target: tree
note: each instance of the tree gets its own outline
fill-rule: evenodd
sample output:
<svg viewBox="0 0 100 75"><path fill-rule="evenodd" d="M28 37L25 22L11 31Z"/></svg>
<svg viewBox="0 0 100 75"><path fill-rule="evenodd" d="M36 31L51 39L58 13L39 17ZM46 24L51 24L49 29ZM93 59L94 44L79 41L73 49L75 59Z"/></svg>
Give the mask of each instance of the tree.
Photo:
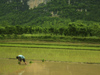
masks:
<svg viewBox="0 0 100 75"><path fill-rule="evenodd" d="M52 27L51 27L47 30L49 30L49 33L51 33L51 36L54 32L54 28Z"/></svg>
<svg viewBox="0 0 100 75"><path fill-rule="evenodd" d="M23 34L23 28L20 26L16 26L16 34Z"/></svg>
<svg viewBox="0 0 100 75"><path fill-rule="evenodd" d="M43 33L46 33L44 34L48 33L48 29L47 28L43 28Z"/></svg>
<svg viewBox="0 0 100 75"><path fill-rule="evenodd" d="M65 28L64 33L65 36L69 35L69 33L68 30L69 32L68 28Z"/></svg>
<svg viewBox="0 0 100 75"><path fill-rule="evenodd" d="M64 34L64 30L66 30L62 27L60 28L59 29L59 34L62 35Z"/></svg>
<svg viewBox="0 0 100 75"><path fill-rule="evenodd" d="M68 31L70 35L74 35L73 36L77 35L77 27L75 23L69 23L68 29L70 30Z"/></svg>

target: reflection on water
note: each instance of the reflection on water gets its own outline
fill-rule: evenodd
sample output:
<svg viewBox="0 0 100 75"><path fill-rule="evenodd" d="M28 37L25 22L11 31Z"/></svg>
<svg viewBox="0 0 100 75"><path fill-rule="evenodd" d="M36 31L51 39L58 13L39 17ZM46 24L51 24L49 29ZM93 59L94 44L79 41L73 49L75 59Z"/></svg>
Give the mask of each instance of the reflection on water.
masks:
<svg viewBox="0 0 100 75"><path fill-rule="evenodd" d="M34 63L29 66L27 67L29 68L26 68L24 73L21 75L99 75L100 73L100 65L98 64L85 64L73 63L59 62L37 62L35 63Z"/></svg>

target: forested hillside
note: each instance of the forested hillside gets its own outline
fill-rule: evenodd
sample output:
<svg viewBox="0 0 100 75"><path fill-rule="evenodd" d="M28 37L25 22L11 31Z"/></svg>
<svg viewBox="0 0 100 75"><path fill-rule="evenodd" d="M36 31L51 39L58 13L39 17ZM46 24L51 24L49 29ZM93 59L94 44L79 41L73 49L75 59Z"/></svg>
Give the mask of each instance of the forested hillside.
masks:
<svg viewBox="0 0 100 75"><path fill-rule="evenodd" d="M26 3L30 0L0 0L0 25L41 25L46 23L46 24L50 22L50 23L54 21L55 20L51 20L54 19L56 16L56 21L60 20L61 22L61 19L67 19L72 21L81 20L88 21L92 21L99 22L100 20L100 8L99 10L100 6L100 1L98 0L52 0L46 4L41 3L41 4L37 5L39 6L33 9L29 9L28 3Z"/></svg>
<svg viewBox="0 0 100 75"><path fill-rule="evenodd" d="M51 29L50 33L57 32L57 31L55 30L63 31L60 33L59 31L58 33L62 35L62 34L67 35L72 35L76 36L80 35L89 36L89 35L94 36L100 36L99 34L100 28L100 1L98 0L52 0L46 3L40 3L37 7L31 8L30 9L29 3L28 5L29 0L0 0L0 24L1 28L3 25L4 29L0 28L1 34L5 33L6 35L7 31L6 30L8 29L8 33L9 32L13 33L7 28L11 27L12 29L14 28L10 26L14 26L15 26L15 30L18 25L21 29L22 28L25 26L32 26L25 29L33 28L38 26L39 28L43 30L43 28L48 28L45 30L49 30L51 27ZM31 33L27 31L25 31L28 33ZM32 33L34 32L33 30ZM17 32L13 32L15 33ZM23 33L25 33L24 31ZM60 29L57 29L58 28Z"/></svg>

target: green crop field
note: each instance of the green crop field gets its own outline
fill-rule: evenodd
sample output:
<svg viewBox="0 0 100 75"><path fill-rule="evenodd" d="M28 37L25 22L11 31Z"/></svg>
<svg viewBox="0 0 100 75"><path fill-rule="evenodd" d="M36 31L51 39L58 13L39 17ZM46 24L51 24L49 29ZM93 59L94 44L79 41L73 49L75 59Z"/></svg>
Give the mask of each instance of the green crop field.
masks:
<svg viewBox="0 0 100 75"><path fill-rule="evenodd" d="M70 43L56 42L52 42L30 41L20 41L22 42L18 41L13 41L8 42L1 42L0 45L0 66L2 65L3 70L6 70L5 65L9 65L10 63L10 66L6 66L8 70L11 65L14 66L18 66L17 59L15 61L16 56L20 54L24 55L26 59L26 62L29 62L31 60L41 60L42 62L43 58L45 60L54 61L58 61L73 62L78 62L93 63L100 63L100 46L99 44L95 44L79 43ZM22 67L19 66L19 67L15 69L23 68L26 66ZM1 60L3 59L9 59L7 63L7 60ZM6 64L4 65L3 65L3 61ZM1 67L0 70L1 72ZM11 70L10 68L10 70L9 73ZM14 63L13 61L14 59ZM15 64L12 64L13 63Z"/></svg>
<svg viewBox="0 0 100 75"><path fill-rule="evenodd" d="M22 47L35 48L46 48L59 49L70 49L83 50L100 50L100 46L87 46L83 45L85 46L79 45L55 45L49 44L51 45L47 44L0 44L1 47Z"/></svg>
<svg viewBox="0 0 100 75"><path fill-rule="evenodd" d="M1 52L0 53L0 57L5 58L14 58L19 54L21 54L25 56L27 60L28 59L43 60L41 59L56 61L64 61L79 62L100 62L99 58L100 60L100 52L98 51L93 51L79 50L73 50L59 49L54 49L40 48L23 48L15 47L17 48L13 47L0 47Z"/></svg>
<svg viewBox="0 0 100 75"><path fill-rule="evenodd" d="M56 61L64 61L79 62L98 62L99 64L100 60L99 62L100 54L99 56L100 52L100 46L99 44L95 45L97 44L87 44L83 43L85 44L79 43L81 44L77 43L65 43L49 42L32 42L34 43L26 42L27 43L23 42L8 42L4 43L0 43L0 58L14 58L18 55L21 54L25 56L27 60L28 59L43 60L41 59Z"/></svg>

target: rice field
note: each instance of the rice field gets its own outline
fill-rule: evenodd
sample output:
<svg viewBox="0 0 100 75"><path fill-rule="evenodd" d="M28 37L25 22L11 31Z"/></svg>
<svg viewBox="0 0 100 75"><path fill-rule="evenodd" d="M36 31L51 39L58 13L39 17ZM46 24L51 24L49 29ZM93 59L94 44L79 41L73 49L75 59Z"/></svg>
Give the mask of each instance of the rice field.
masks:
<svg viewBox="0 0 100 75"><path fill-rule="evenodd" d="M16 63L18 63L17 60L4 59L0 59L0 75L12 75L17 72L19 72L19 71L24 69L25 67L25 65L23 65L21 66Z"/></svg>
<svg viewBox="0 0 100 75"><path fill-rule="evenodd" d="M42 60L42 59L56 61L63 61L78 62L95 62L99 63L100 61L99 62L100 56L100 45L98 44L88 44L82 43L84 44L80 43L65 43L49 42L25 42L27 43L23 42L2 42L4 43L0 43L0 58L14 58L18 55L21 54L25 56L26 58L27 59Z"/></svg>
<svg viewBox="0 0 100 75"><path fill-rule="evenodd" d="M27 60L28 59L41 60L43 60L41 59L56 61L63 61L78 62L94 62L99 63L100 62L99 58L100 60L100 51L96 51L84 50L70 50L66 49L68 50L64 49L54 49L40 48L27 48L15 47L17 48L13 47L0 47L0 58L16 58L17 55L21 54L25 56Z"/></svg>
<svg viewBox="0 0 100 75"><path fill-rule="evenodd" d="M41 60L42 62L42 58L43 59L47 61L56 61L71 62L75 62L92 63L100 63L100 46L99 44L95 44L79 43L70 43L66 42L68 43L58 42L48 42L32 41L20 41L22 42L18 41L15 41L11 42L1 42L0 45L0 67L3 67L1 68L0 69L0 71L5 71L7 68L8 70L11 65L14 69L15 66L15 70L13 69L12 71L11 69L6 72L13 72L16 70L24 68L25 66L18 67L18 63L16 59L15 61L16 56L20 54L24 55L26 59L26 62L29 62L31 60ZM6 59L8 60L5 60Z"/></svg>

